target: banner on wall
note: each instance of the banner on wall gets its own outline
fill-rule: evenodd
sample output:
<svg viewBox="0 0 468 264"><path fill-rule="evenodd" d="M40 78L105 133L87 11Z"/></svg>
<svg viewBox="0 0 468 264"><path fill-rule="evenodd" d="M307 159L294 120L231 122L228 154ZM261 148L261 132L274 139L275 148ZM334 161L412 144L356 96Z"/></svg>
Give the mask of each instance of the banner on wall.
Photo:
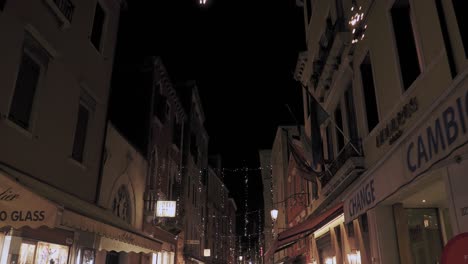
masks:
<svg viewBox="0 0 468 264"><path fill-rule="evenodd" d="M58 210L57 205L50 201L36 194L12 179L2 171L0 171L0 226L10 226L14 228L19 228L23 226L28 226L33 228L37 228L41 226L55 227Z"/></svg>

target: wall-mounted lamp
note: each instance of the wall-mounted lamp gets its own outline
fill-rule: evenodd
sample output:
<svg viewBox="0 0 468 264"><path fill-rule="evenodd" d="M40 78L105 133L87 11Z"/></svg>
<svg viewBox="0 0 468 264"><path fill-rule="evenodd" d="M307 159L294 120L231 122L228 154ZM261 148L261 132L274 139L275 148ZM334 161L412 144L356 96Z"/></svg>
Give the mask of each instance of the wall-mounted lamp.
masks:
<svg viewBox="0 0 468 264"><path fill-rule="evenodd" d="M304 192L300 192L302 193L296 193L291 195L282 201L277 202L272 204L274 205L273 206L278 204L285 203L290 205L291 206L297 205L304 206L308 205L308 193ZM278 209L274 208L270 211L271 214L272 220L274 223L277 219L278 213Z"/></svg>
<svg viewBox="0 0 468 264"><path fill-rule="evenodd" d="M351 252L347 254L349 264L361 264L361 260L360 251L358 250L352 250Z"/></svg>
<svg viewBox="0 0 468 264"><path fill-rule="evenodd" d="M278 212L278 210L276 209L272 209L270 212L273 223L274 222L277 220Z"/></svg>

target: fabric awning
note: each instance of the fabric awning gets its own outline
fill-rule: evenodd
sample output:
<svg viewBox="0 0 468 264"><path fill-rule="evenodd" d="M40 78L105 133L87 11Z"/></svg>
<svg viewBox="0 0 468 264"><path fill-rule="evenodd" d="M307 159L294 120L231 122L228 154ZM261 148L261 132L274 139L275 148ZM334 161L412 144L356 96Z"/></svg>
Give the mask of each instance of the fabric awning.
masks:
<svg viewBox="0 0 468 264"><path fill-rule="evenodd" d="M162 242L147 236L129 224L117 217L111 212L85 201L45 183L39 181L29 176L12 169L0 165L0 208L6 208L8 215L15 215L12 221L0 221L0 224L10 225L15 228L26 226L34 227L45 226L52 228L63 226L69 227L98 234L104 241L100 248L108 250L132 252L152 252L161 250ZM22 221L15 221L18 217L12 212L21 212ZM110 243L107 239L112 239L116 241ZM37 218L44 218L40 222ZM28 217L27 211L31 212ZM38 213L34 214L35 211L39 211Z"/></svg>
<svg viewBox="0 0 468 264"><path fill-rule="evenodd" d="M278 237L278 241L280 244L282 240L285 240L290 238L295 237L299 238L301 234L305 235L304 232L312 232L317 229L323 224L331 218L343 212L343 204L342 202L327 210L319 215L314 217L310 217L301 223L283 232L279 233Z"/></svg>
<svg viewBox="0 0 468 264"><path fill-rule="evenodd" d="M0 226L10 226L14 228L20 228L24 226L28 226L32 228L37 228L42 226L46 226L52 228L56 226L59 209L58 205L40 196L11 178L6 172L0 170Z"/></svg>
<svg viewBox="0 0 468 264"><path fill-rule="evenodd" d="M144 253L156 252L161 250L162 242L148 238L134 231L122 229L76 213L71 211L65 210L62 216L62 225L98 234L101 236L99 246L99 250L103 249L109 251L118 251Z"/></svg>
<svg viewBox="0 0 468 264"><path fill-rule="evenodd" d="M274 253L288 247L312 232L318 229L329 221L334 217L339 214L343 213L343 203L341 202L322 213L317 216L310 217L303 222L280 233L272 246L266 251L265 256L267 258L271 257Z"/></svg>

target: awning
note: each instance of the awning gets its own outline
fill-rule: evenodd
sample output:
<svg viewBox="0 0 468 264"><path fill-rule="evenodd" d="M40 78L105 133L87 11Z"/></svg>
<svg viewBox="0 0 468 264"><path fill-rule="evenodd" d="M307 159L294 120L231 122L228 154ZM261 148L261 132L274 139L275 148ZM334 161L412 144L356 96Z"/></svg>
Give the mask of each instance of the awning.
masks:
<svg viewBox="0 0 468 264"><path fill-rule="evenodd" d="M28 188L13 180L9 175L0 169L0 226L10 226L14 228L20 228L24 226L28 226L33 228L37 228L41 226L46 226L52 228L56 226L57 216L59 210L58 205L36 194Z"/></svg>
<svg viewBox="0 0 468 264"><path fill-rule="evenodd" d="M290 246L296 243L299 238L298 236L295 236L281 241L275 240L274 242L268 250L266 251L265 256L267 258L271 257L273 254Z"/></svg>
<svg viewBox="0 0 468 264"><path fill-rule="evenodd" d="M98 245L100 249L119 251L134 252L146 252L160 251L162 242L147 236L110 212L95 205L80 199L74 196L24 174L12 169L1 166L0 172L0 211L5 211L8 216L7 221L0 221L0 224L10 225L15 228L26 226L34 227L45 226L52 228L64 226L95 233L101 236L102 245ZM109 239L116 240L110 244Z"/></svg>
<svg viewBox="0 0 468 264"><path fill-rule="evenodd" d="M304 232L311 232L319 228L328 221L335 216L343 212L343 204L342 202L327 210L319 215L314 217L310 217L301 223L283 232L279 233L278 238L278 242L291 238L296 238L297 241L298 237L299 239L301 234L305 235Z"/></svg>
<svg viewBox="0 0 468 264"><path fill-rule="evenodd" d="M141 253L139 252L148 253L154 252L162 250L161 249L162 242L157 241L143 236L134 231L126 230L119 228L67 210L64 210L62 217L62 225L101 235L98 247L99 250L114 251L134 252Z"/></svg>

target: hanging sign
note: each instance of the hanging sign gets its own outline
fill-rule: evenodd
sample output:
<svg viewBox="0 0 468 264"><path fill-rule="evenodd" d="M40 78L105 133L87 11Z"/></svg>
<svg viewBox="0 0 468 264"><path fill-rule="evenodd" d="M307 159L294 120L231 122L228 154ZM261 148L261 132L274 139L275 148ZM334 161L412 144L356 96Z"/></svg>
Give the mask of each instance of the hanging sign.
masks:
<svg viewBox="0 0 468 264"><path fill-rule="evenodd" d="M176 201L157 201L157 205L156 216L159 217L175 217L176 209Z"/></svg>
<svg viewBox="0 0 468 264"><path fill-rule="evenodd" d="M28 226L35 228L42 226L55 227L56 219L58 210L56 205L29 190L20 184L14 181L2 172L0 172L0 226L10 226L14 228L19 228L23 226Z"/></svg>

